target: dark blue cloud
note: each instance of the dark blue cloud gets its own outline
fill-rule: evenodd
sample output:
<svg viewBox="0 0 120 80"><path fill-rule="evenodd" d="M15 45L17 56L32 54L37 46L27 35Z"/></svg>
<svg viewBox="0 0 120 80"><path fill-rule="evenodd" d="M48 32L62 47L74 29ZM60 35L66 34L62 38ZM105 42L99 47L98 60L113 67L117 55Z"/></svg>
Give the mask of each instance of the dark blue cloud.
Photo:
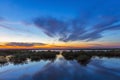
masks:
<svg viewBox="0 0 120 80"><path fill-rule="evenodd" d="M95 1L95 0L89 3L89 1L87 0L84 1L86 2L79 1L81 2L81 6L79 6L80 10L80 15L79 13L78 17L69 20L63 19L65 20L61 19L53 18L48 17L44 18L39 17L37 18L33 21L36 26L44 31L44 33L48 35L50 37L58 37L58 40L61 41L67 42L68 41L77 41L82 40L87 41L91 41L99 39L103 37L104 32L107 33L108 31L119 30L120 30L120 23L119 14L120 12L118 8L119 6L119 2L116 2L112 0L101 0ZM73 8L75 6L74 4ZM92 22L92 26L91 24ZM72 10L71 11L72 13Z"/></svg>
<svg viewBox="0 0 120 80"><path fill-rule="evenodd" d="M41 28L44 32L46 34L51 37L53 37L59 35L61 32L61 34L64 33L63 31L67 32L65 31L68 29L66 29L68 25L67 23L61 20L56 19L56 18L49 17L47 18L37 18L34 20L34 24L39 28Z"/></svg>
<svg viewBox="0 0 120 80"><path fill-rule="evenodd" d="M92 41L103 37L103 32L111 31L116 30L120 30L120 23L118 18L116 17L106 17L102 18L102 20L100 22L96 23L88 28L88 26L87 26L89 23L89 19L85 17L79 18L81 17L77 17L77 18L66 21L62 20L59 20L55 18L37 18L34 20L34 24L39 28L43 30L45 34L46 34L50 37L58 37L58 40L66 42L69 41L76 41L81 40L88 41Z"/></svg>

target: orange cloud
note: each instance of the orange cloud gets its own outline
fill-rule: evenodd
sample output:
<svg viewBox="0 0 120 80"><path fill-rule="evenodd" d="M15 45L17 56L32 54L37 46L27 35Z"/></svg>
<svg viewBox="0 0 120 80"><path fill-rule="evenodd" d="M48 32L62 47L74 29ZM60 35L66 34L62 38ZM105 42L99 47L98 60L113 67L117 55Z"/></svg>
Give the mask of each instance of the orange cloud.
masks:
<svg viewBox="0 0 120 80"><path fill-rule="evenodd" d="M7 43L0 43L1 44L0 47L2 49L29 49L33 48L40 47L47 45L48 44L40 43L28 43L14 42L9 42Z"/></svg>

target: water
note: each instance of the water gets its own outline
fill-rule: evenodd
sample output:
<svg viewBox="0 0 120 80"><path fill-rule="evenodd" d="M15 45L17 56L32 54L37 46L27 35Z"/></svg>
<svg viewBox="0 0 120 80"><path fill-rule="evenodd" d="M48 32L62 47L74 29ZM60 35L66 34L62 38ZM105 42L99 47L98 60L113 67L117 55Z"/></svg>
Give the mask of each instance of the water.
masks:
<svg viewBox="0 0 120 80"><path fill-rule="evenodd" d="M61 55L57 55L56 59L54 61L52 60L42 60L35 62L37 61L32 61L28 60L27 63L14 65L13 63L8 63L0 67L0 80L120 80L120 58L108 58L102 57L104 58L94 57L87 61L83 63L75 60L67 60L60 54Z"/></svg>

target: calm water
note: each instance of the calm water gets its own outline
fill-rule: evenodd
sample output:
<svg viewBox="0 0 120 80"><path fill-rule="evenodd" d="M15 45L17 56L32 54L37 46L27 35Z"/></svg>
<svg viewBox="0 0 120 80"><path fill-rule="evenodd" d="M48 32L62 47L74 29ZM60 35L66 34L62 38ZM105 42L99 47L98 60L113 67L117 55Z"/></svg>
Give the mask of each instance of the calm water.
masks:
<svg viewBox="0 0 120 80"><path fill-rule="evenodd" d="M9 63L5 65L0 67L0 80L120 80L120 58L101 58L95 57L88 61L84 63L76 61L77 60L67 60L61 55L57 55L56 59L54 61L46 60L47 61L41 60L36 62L32 62L28 60L28 63L24 64L21 64L15 65L11 63Z"/></svg>

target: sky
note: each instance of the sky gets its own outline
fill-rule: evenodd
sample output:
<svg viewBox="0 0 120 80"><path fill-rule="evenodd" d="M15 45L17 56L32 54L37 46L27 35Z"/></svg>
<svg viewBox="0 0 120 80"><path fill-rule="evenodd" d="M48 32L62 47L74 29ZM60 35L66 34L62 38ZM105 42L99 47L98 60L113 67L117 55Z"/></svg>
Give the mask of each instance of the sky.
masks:
<svg viewBox="0 0 120 80"><path fill-rule="evenodd" d="M56 49L56 48L60 49L77 48L120 48L120 1L118 0L0 0L0 49L4 49L9 48L9 49L14 48L38 48L45 49L52 48Z"/></svg>

